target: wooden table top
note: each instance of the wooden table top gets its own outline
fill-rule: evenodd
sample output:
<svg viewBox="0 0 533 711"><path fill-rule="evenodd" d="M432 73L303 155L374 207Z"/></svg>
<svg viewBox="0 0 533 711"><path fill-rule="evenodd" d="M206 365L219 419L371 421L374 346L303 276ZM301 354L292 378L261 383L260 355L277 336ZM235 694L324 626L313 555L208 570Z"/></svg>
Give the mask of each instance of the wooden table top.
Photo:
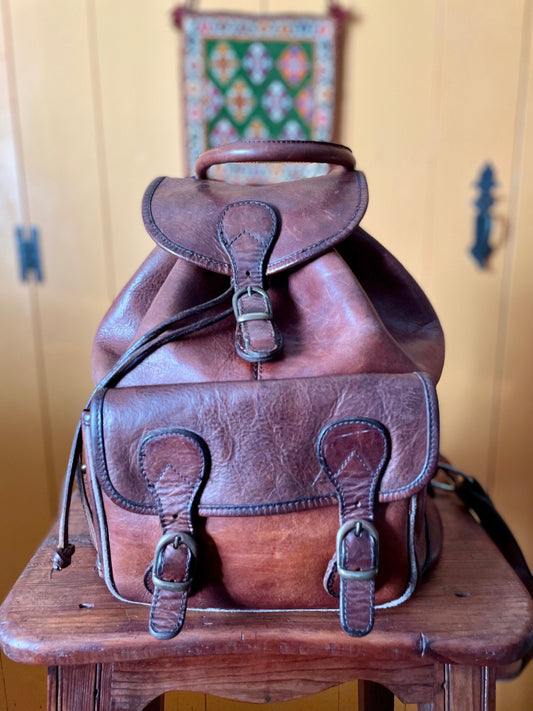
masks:
<svg viewBox="0 0 533 711"><path fill-rule="evenodd" d="M385 663L437 661L473 665L509 664L521 657L532 644L533 604L527 592L482 528L446 493L437 496L445 533L443 554L438 566L419 587L410 600L396 608L377 611L374 630L364 638L351 638L341 631L337 612L277 612L273 613L188 611L185 626L177 638L167 641L156 640L148 632L148 607L123 603L113 597L95 571L95 555L80 506L74 506L71 526L76 552L71 566L63 571L50 574L52 556L55 545L55 526L43 542L0 608L0 643L6 655L17 662L47 665L76 664L166 658L183 655L234 654L302 654L327 657L350 656L355 660L378 659Z"/></svg>

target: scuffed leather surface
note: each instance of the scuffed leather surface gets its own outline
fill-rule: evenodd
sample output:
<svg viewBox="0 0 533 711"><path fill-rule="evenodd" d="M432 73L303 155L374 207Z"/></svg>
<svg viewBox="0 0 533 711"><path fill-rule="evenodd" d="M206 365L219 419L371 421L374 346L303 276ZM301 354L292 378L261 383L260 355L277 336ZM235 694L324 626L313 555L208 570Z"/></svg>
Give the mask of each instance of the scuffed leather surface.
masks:
<svg viewBox="0 0 533 711"><path fill-rule="evenodd" d="M259 201L267 203L276 209L280 222L280 234L273 249L266 271L268 275L278 272L317 256L347 237L359 223L365 213L368 202L368 191L364 175L356 170L279 184L260 186L237 185L207 180L168 178L158 178L147 188L143 201L142 211L145 227L155 242L166 250L211 271L231 276L231 263L217 239L217 224L223 211L228 204L243 201Z"/></svg>
<svg viewBox="0 0 533 711"><path fill-rule="evenodd" d="M388 501L410 496L426 486L435 470L438 454L438 413L434 387L429 377L417 374L399 375L362 375L302 379L152 387L119 388L101 392L91 406L91 445L98 478L106 493L121 505L139 511L154 512L153 504L137 463L137 448L147 432L163 427L180 427L196 433L205 441L211 457L211 470L199 504L202 512L239 515L313 508L329 504L335 491L317 462L315 446L322 429L332 422L349 417L363 417L375 419L386 427L391 437L391 458L380 487L380 501Z"/></svg>
<svg viewBox="0 0 533 711"><path fill-rule="evenodd" d="M353 238L346 240L338 246L338 253L357 277L358 283L382 324L390 340L398 345L416 367L416 369L430 374L436 384L439 380L444 363L444 335L438 318L425 293L399 261L374 238L359 228ZM398 356L389 350L389 356L394 359ZM383 344L379 344L378 353L383 349ZM370 372L377 372L371 368Z"/></svg>
<svg viewBox="0 0 533 711"><path fill-rule="evenodd" d="M239 517L213 516L198 521L197 528L200 548L194 586L190 593L189 607L279 609L338 608L338 600L325 592L321 582L329 560L335 551L335 538L339 525L339 509L335 498L332 505L321 509L269 516ZM151 603L151 593L144 583L146 569L152 562L154 549L161 535L161 528L157 515L149 516L122 509L104 496L113 578L119 593L131 601ZM381 563L376 582L376 606L398 598L404 593L409 581L408 537L408 499L377 505L375 517L381 540ZM268 561L268 565L257 566L257 560ZM142 538L133 532L143 530Z"/></svg>
<svg viewBox="0 0 533 711"><path fill-rule="evenodd" d="M438 319L422 290L393 256L363 230L359 230L342 244L342 254L330 252L296 269L272 276L267 283L275 320L283 337L283 358L263 365L261 378L268 379L359 373L390 373L427 372L436 383L443 369L444 339ZM99 328L93 347L93 377L97 383L110 369L131 343L170 315L222 293L229 285L228 279L156 249L118 296ZM235 319L231 317L184 340L166 345L148 358L123 379L120 385L162 384L253 379L253 368L235 353Z"/></svg>

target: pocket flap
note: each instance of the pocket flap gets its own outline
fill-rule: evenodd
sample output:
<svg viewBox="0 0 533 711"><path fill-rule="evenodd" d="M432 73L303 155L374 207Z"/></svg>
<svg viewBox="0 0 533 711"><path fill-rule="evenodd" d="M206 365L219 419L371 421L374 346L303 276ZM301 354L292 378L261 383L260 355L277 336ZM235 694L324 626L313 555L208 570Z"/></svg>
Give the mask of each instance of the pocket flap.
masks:
<svg viewBox="0 0 533 711"><path fill-rule="evenodd" d="M324 252L347 237L361 221L368 203L368 192L364 174L358 171L333 171L323 176L264 186L236 185L210 180L167 178L157 178L147 189L143 199L143 220L149 234L159 246L180 257L212 271L228 275L232 274L230 261L217 236L217 225L223 211L228 204L244 201L260 201L269 205L275 210L279 223L279 232L266 270L267 274L278 272L307 260Z"/></svg>
<svg viewBox="0 0 533 711"><path fill-rule="evenodd" d="M391 455L381 482L379 501L390 501L409 497L427 485L435 471L439 449L438 407L434 385L427 375L414 373L397 375L364 374L264 381L207 383L164 386L128 387L99 391L84 419L84 438L90 465L107 494L119 505L138 512L156 513L138 463L138 453L144 439L155 431L172 429L189 430L204 441L210 456L209 477L201 497L200 512L205 514L238 515L277 513L317 507L337 502L333 486L321 468L316 451L318 439L324 427L347 418L364 418L378 421L390 435Z"/></svg>

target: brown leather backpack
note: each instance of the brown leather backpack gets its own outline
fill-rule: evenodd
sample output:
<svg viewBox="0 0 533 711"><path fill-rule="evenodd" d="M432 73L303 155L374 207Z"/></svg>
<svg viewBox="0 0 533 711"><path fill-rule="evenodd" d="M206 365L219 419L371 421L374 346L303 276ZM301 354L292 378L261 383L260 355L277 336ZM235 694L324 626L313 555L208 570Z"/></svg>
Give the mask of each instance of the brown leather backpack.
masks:
<svg viewBox="0 0 533 711"><path fill-rule="evenodd" d="M154 180L145 193L142 218L157 246L119 295L98 329L93 352L94 376L98 385L85 410L72 452L65 494L65 512L76 473L102 572L110 591L121 599L151 606L150 631L159 638L176 636L183 624L186 608L276 610L298 609L339 610L343 629L361 637L372 629L375 609L398 605L410 596L422 573L437 559L441 526L427 491L438 460L438 412L435 388L443 363L443 337L439 322L424 293L391 254L358 226L367 206L367 185L349 149L334 143L263 141L233 144L208 151L198 159L196 178ZM208 179L207 172L214 163L272 161L329 164L329 171L316 177L269 185L235 185ZM64 515L55 567L67 566L73 551Z"/></svg>

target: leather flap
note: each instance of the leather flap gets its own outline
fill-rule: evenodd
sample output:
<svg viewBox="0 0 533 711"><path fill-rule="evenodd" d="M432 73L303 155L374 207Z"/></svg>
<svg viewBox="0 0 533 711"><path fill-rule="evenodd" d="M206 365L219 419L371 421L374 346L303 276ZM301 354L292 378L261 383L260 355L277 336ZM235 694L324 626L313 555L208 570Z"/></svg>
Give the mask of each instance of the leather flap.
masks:
<svg viewBox="0 0 533 711"><path fill-rule="evenodd" d="M138 454L146 437L167 428L190 431L204 440L210 457L206 485L201 497L200 510L202 514L239 515L280 513L328 505L337 501L333 486L319 463L317 445L320 434L325 427L348 418L366 418L379 422L390 435L391 455L380 484L379 501L390 501L409 497L427 485L436 468L438 453L438 415L435 388L428 376L416 373L397 375L353 375L265 381L230 382L117 388L98 392L84 420L84 445L92 449L90 458L101 486L117 504L136 512L157 513L139 467Z"/></svg>
<svg viewBox="0 0 533 711"><path fill-rule="evenodd" d="M271 206L279 218L280 230L270 256L266 273L274 273L300 263L322 253L341 241L353 231L363 217L369 199L365 177L360 171L334 170L323 176L264 186L232 184L210 180L158 178L148 187L143 200L143 218L147 231L158 245L172 253L207 269L227 275L232 275L230 260L217 238L217 225L224 209L230 204L245 201L260 201Z"/></svg>

